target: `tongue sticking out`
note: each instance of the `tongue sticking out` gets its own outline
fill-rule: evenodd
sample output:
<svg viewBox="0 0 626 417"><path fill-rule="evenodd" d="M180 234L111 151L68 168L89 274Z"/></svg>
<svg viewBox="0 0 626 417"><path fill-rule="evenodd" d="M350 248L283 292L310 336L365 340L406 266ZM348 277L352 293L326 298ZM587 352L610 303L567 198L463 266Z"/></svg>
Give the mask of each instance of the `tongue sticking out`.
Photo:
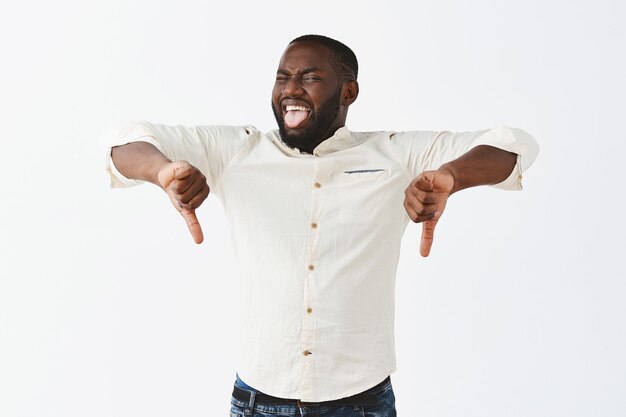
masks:
<svg viewBox="0 0 626 417"><path fill-rule="evenodd" d="M296 128L308 117L309 113L308 111L295 111L291 110L286 113L285 118L285 123L288 128Z"/></svg>

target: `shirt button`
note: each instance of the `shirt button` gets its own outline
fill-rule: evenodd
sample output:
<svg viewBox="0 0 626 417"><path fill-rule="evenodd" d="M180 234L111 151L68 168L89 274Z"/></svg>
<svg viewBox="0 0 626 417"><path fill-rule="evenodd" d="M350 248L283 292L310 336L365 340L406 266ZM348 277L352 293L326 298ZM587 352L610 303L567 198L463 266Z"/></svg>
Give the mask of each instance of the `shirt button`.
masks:
<svg viewBox="0 0 626 417"><path fill-rule="evenodd" d="M322 185L318 182L315 182L314 185L315 188L320 188L321 186Z"/></svg>
<svg viewBox="0 0 626 417"><path fill-rule="evenodd" d="M309 307L306 309L307 313L312 313L313 309L310 307Z"/></svg>
<svg viewBox="0 0 626 417"><path fill-rule="evenodd" d="M309 271L313 271L315 269L314 265L310 264L309 266L308 264L308 269Z"/></svg>
<svg viewBox="0 0 626 417"><path fill-rule="evenodd" d="M311 222L311 228L315 229L318 226L317 223L313 222L312 224Z"/></svg>
<svg viewBox="0 0 626 417"><path fill-rule="evenodd" d="M308 356L312 354L313 353L307 350L306 349L303 353L304 356Z"/></svg>

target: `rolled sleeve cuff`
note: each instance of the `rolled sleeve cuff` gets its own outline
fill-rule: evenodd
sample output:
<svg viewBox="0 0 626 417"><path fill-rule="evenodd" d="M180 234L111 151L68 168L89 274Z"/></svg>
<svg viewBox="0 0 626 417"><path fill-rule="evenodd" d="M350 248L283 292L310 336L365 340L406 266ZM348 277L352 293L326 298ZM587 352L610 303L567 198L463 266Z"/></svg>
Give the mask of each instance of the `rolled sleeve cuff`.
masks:
<svg viewBox="0 0 626 417"><path fill-rule="evenodd" d="M533 164L537 157L539 149L537 143L531 135L521 129L507 127L506 125L489 130L481 135L476 145L489 145L513 153L517 154L517 162L508 178L497 184L492 185L493 187L506 190L522 190L522 174Z"/></svg>
<svg viewBox="0 0 626 417"><path fill-rule="evenodd" d="M109 177L110 188L124 188L139 185L145 182L140 180L129 179L119 172L112 159L111 154L113 147L120 146L133 142L143 141L153 145L162 152L162 147L156 140L152 133L144 123L132 121L126 124L120 129L109 135L107 139L106 170Z"/></svg>

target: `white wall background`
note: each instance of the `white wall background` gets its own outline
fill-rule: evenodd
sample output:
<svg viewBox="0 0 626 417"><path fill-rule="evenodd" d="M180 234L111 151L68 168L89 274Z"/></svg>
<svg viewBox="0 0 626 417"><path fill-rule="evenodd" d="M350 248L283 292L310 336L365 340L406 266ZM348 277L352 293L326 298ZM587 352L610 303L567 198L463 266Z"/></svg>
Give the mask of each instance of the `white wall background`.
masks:
<svg viewBox="0 0 626 417"><path fill-rule="evenodd" d="M0 118L1 122L0 203L0 417L47 417L226 416L235 369L234 311L237 307L237 285L227 274L232 261L224 214L213 197L198 211L207 240L195 247L182 220L159 190L151 186L109 191L100 134L122 120L139 119L176 124L253 124L264 131L275 128L269 98L278 59L289 40L303 33L325 33L352 46L360 60L361 96L352 108L348 125L354 130L479 129L505 124L529 130L541 144L541 156L525 177L525 192L511 193L485 188L454 195L440 224L431 258L418 256L419 225L407 228L397 282L397 345L399 370L393 377L400 416L612 417L626 415L625 205L622 201L626 81L626 6L617 0L545 1L338 1L298 2L98 1L3 2L0 11Z"/></svg>

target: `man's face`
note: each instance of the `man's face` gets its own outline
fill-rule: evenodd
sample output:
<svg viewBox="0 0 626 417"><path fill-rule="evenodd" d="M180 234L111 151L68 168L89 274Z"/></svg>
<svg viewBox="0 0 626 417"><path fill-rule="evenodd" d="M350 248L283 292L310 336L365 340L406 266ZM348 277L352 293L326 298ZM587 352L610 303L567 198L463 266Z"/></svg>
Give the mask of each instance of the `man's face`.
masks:
<svg viewBox="0 0 626 417"><path fill-rule="evenodd" d="M297 42L288 46L280 61L272 94L272 106L283 142L290 146L309 153L321 142L334 134L345 122L345 111L341 112L342 90L342 83L337 73L334 61L334 55L330 49L316 43L308 42Z"/></svg>

